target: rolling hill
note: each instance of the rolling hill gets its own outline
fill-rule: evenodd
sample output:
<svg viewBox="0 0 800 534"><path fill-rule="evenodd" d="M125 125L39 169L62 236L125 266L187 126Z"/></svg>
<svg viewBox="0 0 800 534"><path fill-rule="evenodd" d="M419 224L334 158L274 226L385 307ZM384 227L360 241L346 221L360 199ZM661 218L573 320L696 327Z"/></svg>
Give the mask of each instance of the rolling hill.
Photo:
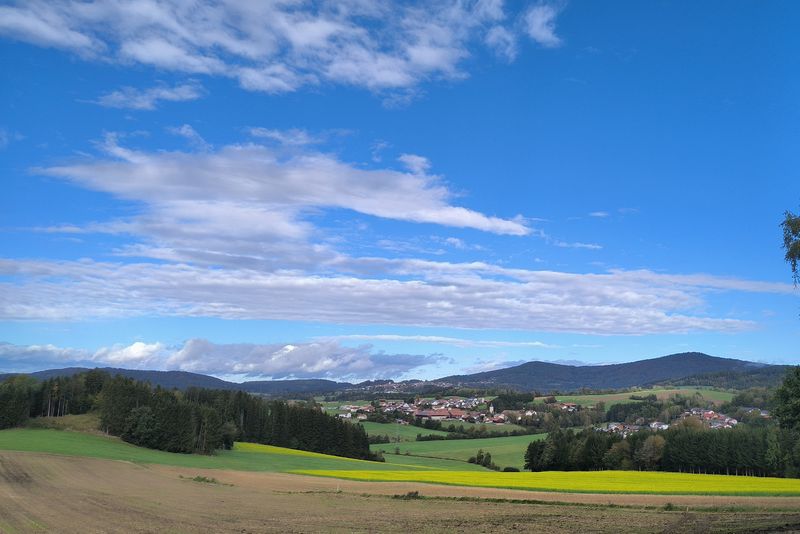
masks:
<svg viewBox="0 0 800 534"><path fill-rule="evenodd" d="M761 385L775 385L782 379L786 366L774 366L734 359L714 357L703 353L690 352L620 364L587 366L580 366L534 361L507 368L467 375L454 375L427 382L416 380L395 383L391 380L369 381L355 384L322 379L265 380L236 383L201 374L182 371L162 371L101 368L112 375L118 374L167 388L185 389L189 387L245 391L251 393L276 396L322 394L345 390L376 391L383 385L391 385L394 391L421 391L426 388L436 390L455 386L485 389L504 388L545 393L553 391L568 392L583 388L598 389L613 389L660 384L716 385L723 387L753 383ZM40 381L57 376L69 376L90 369L74 367L33 372L28 374ZM0 380L13 375L0 373Z"/></svg>
<svg viewBox="0 0 800 534"><path fill-rule="evenodd" d="M159 386L169 389L185 389L191 387L228 390L241 390L251 393L271 395L325 393L352 387L351 383L343 383L320 379L277 380L269 381L252 381L241 383L231 382L207 375L183 371L134 370L118 368L98 368L112 375L120 375L140 381L148 382L155 386ZM38 380L44 380L60 376L69 376L91 370L88 368L72 367L68 368L45 370L26 374ZM17 373L0 374L1 381Z"/></svg>
<svg viewBox="0 0 800 534"><path fill-rule="evenodd" d="M642 386L704 374L753 371L767 366L763 364L733 359L715 357L695 352L689 352L620 364L589 366L576 366L534 361L508 368L467 375L455 375L442 378L437 381L458 386L485 388L494 387L506 387L526 391L573 391L581 388L608 389Z"/></svg>

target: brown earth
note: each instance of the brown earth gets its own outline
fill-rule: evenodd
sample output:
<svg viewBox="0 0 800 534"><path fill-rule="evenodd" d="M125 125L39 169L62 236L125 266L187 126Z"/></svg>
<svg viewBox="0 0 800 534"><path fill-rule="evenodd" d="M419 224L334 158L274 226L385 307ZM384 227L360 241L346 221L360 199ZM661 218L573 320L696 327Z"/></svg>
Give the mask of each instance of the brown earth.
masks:
<svg viewBox="0 0 800 534"><path fill-rule="evenodd" d="M311 532L488 532L511 531L538 532L607 532L800 531L800 498L684 497L566 494L470 488L407 483L370 483L284 474L205 470L132 464L126 462L1 451L0 456L0 532ZM519 499L536 501L528 503L453 500L457 497ZM387 496L418 490L424 499L398 500ZM702 510L702 506L740 506L735 510ZM197 475L215 479L216 483L193 481ZM681 509L672 512L662 509L666 501ZM626 507L608 506L609 502Z"/></svg>

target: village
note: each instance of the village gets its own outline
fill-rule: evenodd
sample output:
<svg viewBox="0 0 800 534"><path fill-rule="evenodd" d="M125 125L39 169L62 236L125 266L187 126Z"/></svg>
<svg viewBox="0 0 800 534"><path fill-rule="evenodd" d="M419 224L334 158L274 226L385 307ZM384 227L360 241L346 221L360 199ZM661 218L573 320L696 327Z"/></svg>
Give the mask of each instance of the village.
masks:
<svg viewBox="0 0 800 534"><path fill-rule="evenodd" d="M348 419L367 420L371 414L378 412L389 414L399 413L408 416L412 416L420 422L429 421L458 421L472 423L501 425L518 422L525 416L535 416L538 412L531 410L506 410L496 414L493 404L489 403L487 408L482 411L477 408L488 405L484 397L463 398L453 397L445 399L416 399L412 404L401 400L388 400L382 399L366 404L346 404L338 406L338 417ZM402 424L410 424L407 419L399 418L395 422Z"/></svg>
<svg viewBox="0 0 800 534"><path fill-rule="evenodd" d="M524 420L529 420L541 415L534 409L495 411L494 405L484 397L474 397L466 398L450 397L452 398L432 399L417 398L411 403L400 400L379 399L370 403L344 404L337 406L338 417L362 421L373 419L376 414L394 415L401 414L406 417L397 417L394 422L401 424L411 424L412 417L419 424L423 424L427 421L458 422L492 425L520 424ZM662 431L684 423L686 419L692 418L708 429L714 430L734 428L740 421L731 416L711 409L692 408L685 411L670 421L649 420L640 417L632 422L608 422L592 426L596 431L618 434L624 437L641 430ZM556 410L571 414L588 408L572 402L555 402L546 406L548 411ZM743 408L739 410L754 417L770 418L769 412L758 408Z"/></svg>
<svg viewBox="0 0 800 534"><path fill-rule="evenodd" d="M631 434L648 428L653 431L664 430L683 424L687 419L692 418L698 421L707 428L714 430L732 428L739 424L738 419L709 409L693 408L683 412L675 419L669 423L658 421L647 422L644 418L639 418L633 423L609 422L603 425L598 425L593 428L598 431L620 434L625 437ZM770 418L770 412L754 407L746 407L739 410L764 419Z"/></svg>

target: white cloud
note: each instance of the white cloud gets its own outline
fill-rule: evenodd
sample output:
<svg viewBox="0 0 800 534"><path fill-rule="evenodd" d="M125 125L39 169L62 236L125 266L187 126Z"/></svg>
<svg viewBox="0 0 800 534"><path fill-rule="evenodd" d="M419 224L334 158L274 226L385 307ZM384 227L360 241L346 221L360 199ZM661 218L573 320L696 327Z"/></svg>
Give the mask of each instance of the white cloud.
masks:
<svg viewBox="0 0 800 534"><path fill-rule="evenodd" d="M69 365L100 366L161 370L176 370L227 376L283 378L323 378L344 379L397 378L415 369L439 363L443 358L437 355L389 354L375 350L369 345L346 347L333 340L302 343L251 344L217 344L204 339L191 339L178 347L167 347L161 343L136 342L127 346L102 347L95 351L59 347L52 345L32 345L28 346L0 343L0 364L40 369L50 365L62 366Z"/></svg>
<svg viewBox="0 0 800 534"><path fill-rule="evenodd" d="M105 347L100 349L94 353L91 359L95 361L106 363L112 365L135 366L145 366L155 361L158 357L162 355L166 347L160 343L147 344L142 342L136 342L127 346L119 346Z"/></svg>
<svg viewBox="0 0 800 534"><path fill-rule="evenodd" d="M375 334L351 334L336 336L331 339L344 340L355 340L378 341L422 343L431 343L449 345L460 347L503 348L545 348L550 349L559 348L558 346L547 344L537 341L511 341L458 338L443 336L415 335Z"/></svg>
<svg viewBox="0 0 800 534"><path fill-rule="evenodd" d="M18 132L11 131L3 127L0 127L0 151L6 148L13 142L23 140L24 136Z"/></svg>
<svg viewBox="0 0 800 534"><path fill-rule="evenodd" d="M294 146L301 146L320 143L321 139L313 136L306 131L301 129L294 129L284 130L270 129L258 127L249 128L250 135L254 137L264 138L273 140L283 145Z"/></svg>
<svg viewBox="0 0 800 534"><path fill-rule="evenodd" d="M413 154L401 154L398 158L399 161L405 165L408 170L415 174L419 174L424 175L430 168L430 161L425 157Z"/></svg>
<svg viewBox="0 0 800 534"><path fill-rule="evenodd" d="M445 243L456 248L461 249L466 249L467 245L464 241L458 238L450 237L444 239Z"/></svg>
<svg viewBox="0 0 800 534"><path fill-rule="evenodd" d="M502 26L498 25L491 28L486 35L485 41L495 52L498 56L504 58L507 62L512 62L516 59L518 52L516 37L512 31Z"/></svg>
<svg viewBox="0 0 800 534"><path fill-rule="evenodd" d="M479 359L475 364L464 369L460 374L473 374L497 370L512 367L526 363L526 360L514 360L512 361L500 359L495 359L485 360Z"/></svg>
<svg viewBox="0 0 800 534"><path fill-rule="evenodd" d="M208 250L237 255L274 256L274 251L259 249L282 240L305 240L313 229L303 221L303 214L311 208L340 208L388 219L475 229L499 234L524 235L531 231L520 219L505 219L487 215L449 203L452 195L436 176L425 174L423 163L414 174L388 170L366 170L341 161L332 155L315 151L286 151L257 144L231 145L214 152L140 152L121 147L114 136L109 136L103 147L108 157L83 163L38 170L43 174L65 178L90 189L106 192L121 198L142 202L148 207L145 214L125 224L110 225L112 232L121 230L143 236L157 249ZM183 126L178 132L192 139L197 135L191 127ZM325 246L318 246L312 254L327 254Z"/></svg>
<svg viewBox="0 0 800 534"><path fill-rule="evenodd" d="M42 46L64 48L89 54L95 49L102 51L104 45L84 33L69 28L70 23L62 15L43 2L31 2L21 7L9 6L0 6L0 33L10 37Z"/></svg>
<svg viewBox="0 0 800 534"><path fill-rule="evenodd" d="M296 271L264 272L260 270L190 266L185 264L62 262L1 260L0 273L7 279L0 284L0 318L8 320L76 320L95 317L166 316L215 317L229 319L300 320L344 324L372 324L632 335L702 331L733 332L755 327L748 321L697 314L707 304L702 296L712 291L747 291L792 294L792 285L719 278L706 275L665 275L644 271L580 274L506 269L481 263L453 264L416 260L366 259L348 259L328 264L331 271L361 267L370 277L313 274Z"/></svg>
<svg viewBox="0 0 800 534"><path fill-rule="evenodd" d="M593 211L595 212L591 212L588 214L590 217L601 218L606 218L610 216L609 212L605 211Z"/></svg>
<svg viewBox="0 0 800 534"><path fill-rule="evenodd" d="M62 348L50 344L21 346L0 342L0 362L13 362L17 364L28 362L39 366L56 365L85 365L94 364L112 366L123 366L127 368L147 368L151 365L158 365L160 360L168 353L166 347L160 343L149 344L141 342L136 342L128 346L116 345L109 347L103 347L95 351L72 348Z"/></svg>
<svg viewBox="0 0 800 534"><path fill-rule="evenodd" d="M251 143L231 145L203 153L158 151L144 152L121 146L113 135L105 140L103 157L39 170L86 188L138 203L137 215L126 219L96 222L79 228L71 225L44 229L50 232L104 232L132 237L117 253L128 257L126 262L0 260L0 319L69 321L101 317L174 316L237 319L316 321L339 324L367 324L632 335L701 331L730 332L754 328L753 322L708 314L707 295L723 291L791 293L791 286L702 275L669 275L643 271L617 271L581 274L508 268L484 262L455 263L408 258L360 257L338 251L309 214L332 208L408 222L422 222L515 235L534 233L521 218L501 219L452 204L452 193L417 160L417 172L364 168L341 161L338 157L298 145L288 149ZM561 246L596 248L600 245L556 242ZM468 245L458 238L440 241L451 246ZM192 137L193 128L182 132Z"/></svg>
<svg viewBox="0 0 800 534"><path fill-rule="evenodd" d="M329 83L353 85L378 91L409 89L428 79L463 79L462 63L482 42L510 61L515 55L514 38L501 1L396 3L385 0L366 2L358 0L319 2L223 2L167 0L162 2L121 2L109 0L88 3L75 0L31 0L14 5L0 7L0 35L37 45L64 49L85 58L122 64L139 64L169 71L235 78L246 89L274 93L292 91L302 86ZM541 21L527 32L551 44L556 39L551 30L555 13L547 15L548 6L541 6L526 17Z"/></svg>
<svg viewBox="0 0 800 534"><path fill-rule="evenodd" d="M201 85L195 82L191 82L170 87L160 86L145 89L138 89L131 87L125 87L101 96L93 102L105 107L141 110L155 110L160 102L170 102L189 101L199 99L205 94Z"/></svg>
<svg viewBox="0 0 800 534"><path fill-rule="evenodd" d="M592 250L599 250L604 248L600 245L592 243L574 242L567 242L558 240L553 242L554 245L561 248L572 248Z"/></svg>
<svg viewBox="0 0 800 534"><path fill-rule="evenodd" d="M268 376L274 378L305 378L314 377L337 378L377 378L396 377L414 369L439 362L441 357L434 355L387 354L374 351L369 344L354 348L341 346L338 342L331 340L306 343L261 345L257 344L215 344L203 339L192 339L166 360L166 368L205 373L253 376Z"/></svg>
<svg viewBox="0 0 800 534"><path fill-rule="evenodd" d="M207 151L212 148L210 144L205 141L205 139L190 125L185 124L175 127L168 127L167 131L172 134L185 138L193 148L203 151Z"/></svg>
<svg viewBox="0 0 800 534"><path fill-rule="evenodd" d="M556 35L556 18L560 12L560 8L557 4L543 3L539 3L529 9L524 18L527 34L535 41L543 47L552 48L561 46L562 42L561 38Z"/></svg>
<svg viewBox="0 0 800 534"><path fill-rule="evenodd" d="M381 140L377 140L372 144L371 149L371 157L372 161L378 163L382 161L382 155L383 151L391 146L388 142Z"/></svg>

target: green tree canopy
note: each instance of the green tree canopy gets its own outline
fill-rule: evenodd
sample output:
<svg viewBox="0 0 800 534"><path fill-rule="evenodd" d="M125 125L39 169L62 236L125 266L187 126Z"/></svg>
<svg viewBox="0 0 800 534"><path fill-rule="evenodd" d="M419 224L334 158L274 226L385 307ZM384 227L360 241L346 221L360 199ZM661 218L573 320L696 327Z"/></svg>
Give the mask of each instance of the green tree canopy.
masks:
<svg viewBox="0 0 800 534"><path fill-rule="evenodd" d="M787 373L782 386L776 391L775 398L776 406L774 412L783 428L800 430L800 365L790 369Z"/></svg>
<svg viewBox="0 0 800 534"><path fill-rule="evenodd" d="M795 284L800 283L800 270L798 270L798 262L800 262L800 217L789 211L785 211L785 220L781 224L783 229L784 247L786 251L785 260L790 263Z"/></svg>

